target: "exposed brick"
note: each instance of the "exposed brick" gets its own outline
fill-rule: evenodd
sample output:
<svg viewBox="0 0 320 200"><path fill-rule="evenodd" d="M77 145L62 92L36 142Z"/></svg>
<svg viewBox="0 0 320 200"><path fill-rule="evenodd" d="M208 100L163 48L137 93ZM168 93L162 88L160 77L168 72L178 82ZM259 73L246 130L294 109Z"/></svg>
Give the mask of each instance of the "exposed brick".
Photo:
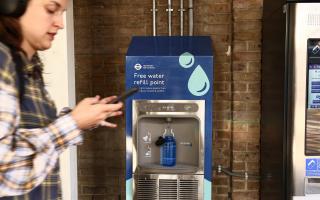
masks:
<svg viewBox="0 0 320 200"><path fill-rule="evenodd" d="M244 92L237 92L239 93L235 93L233 97L234 100L237 101L258 101L260 98L260 93Z"/></svg>
<svg viewBox="0 0 320 200"><path fill-rule="evenodd" d="M231 13L218 13L220 14L216 14L210 15L203 19L200 20L203 22L209 24L217 25L218 24L227 24L229 25L231 21L231 17L233 17L229 14Z"/></svg>
<svg viewBox="0 0 320 200"><path fill-rule="evenodd" d="M82 193L87 194L94 194L98 195L101 194L105 194L107 190L107 188L105 187L89 186L83 186L82 189Z"/></svg>
<svg viewBox="0 0 320 200"><path fill-rule="evenodd" d="M245 171L246 169L246 163L243 161L237 161L239 162L234 161L232 164L233 170L238 171Z"/></svg>
<svg viewBox="0 0 320 200"><path fill-rule="evenodd" d="M223 176L216 176L218 177L214 177L213 180L214 185L228 185L229 183L229 177Z"/></svg>
<svg viewBox="0 0 320 200"><path fill-rule="evenodd" d="M236 111L246 111L247 109L247 104L249 103L246 102L236 101L234 102L233 103L233 110Z"/></svg>
<svg viewBox="0 0 320 200"><path fill-rule="evenodd" d="M230 122L226 121L214 121L214 125L215 129L221 131L225 130L226 131L230 130Z"/></svg>
<svg viewBox="0 0 320 200"><path fill-rule="evenodd" d="M220 24L212 26L213 25L208 24L204 24L201 28L202 28L203 32L209 34L213 34L224 33L229 32L231 27L230 26L229 24L225 25L226 24Z"/></svg>
<svg viewBox="0 0 320 200"><path fill-rule="evenodd" d="M249 124L248 127L248 131L251 132L259 132L260 130L260 123L256 122L256 123L253 122Z"/></svg>
<svg viewBox="0 0 320 200"><path fill-rule="evenodd" d="M218 72L214 75L215 79L216 82L221 81L230 81L231 79L231 73L229 72Z"/></svg>
<svg viewBox="0 0 320 200"><path fill-rule="evenodd" d="M234 137L237 141L238 142L259 142L260 136L259 138L259 134L258 137L256 132L248 132L250 133L244 132L236 132L235 134L234 132Z"/></svg>
<svg viewBox="0 0 320 200"><path fill-rule="evenodd" d="M234 191L245 190L245 187L246 185L244 180L233 180L232 183L232 190Z"/></svg>
<svg viewBox="0 0 320 200"><path fill-rule="evenodd" d="M251 180L247 182L247 189L249 190L253 190L258 191L259 189L259 181L251 181Z"/></svg>
<svg viewBox="0 0 320 200"><path fill-rule="evenodd" d="M230 120L231 118L231 113L229 112L218 112L220 113L216 112L214 114L214 119L217 120Z"/></svg>
<svg viewBox="0 0 320 200"><path fill-rule="evenodd" d="M260 111L260 103L258 102L248 102L247 105L246 110L249 111Z"/></svg>
<svg viewBox="0 0 320 200"><path fill-rule="evenodd" d="M225 42L223 43L227 42L231 42L229 41L231 37L229 36L232 36L227 33L220 33L218 34L212 34L212 39L214 43ZM201 34L203 34L202 32Z"/></svg>
<svg viewBox="0 0 320 200"><path fill-rule="evenodd" d="M217 148L229 148L230 144L229 146L230 141L228 139L232 138L231 137L231 133L228 131L216 131L216 138L215 143ZM227 140L224 140L225 139Z"/></svg>
<svg viewBox="0 0 320 200"><path fill-rule="evenodd" d="M215 65L215 74L230 72L231 67L230 63L225 62L223 63L216 62Z"/></svg>
<svg viewBox="0 0 320 200"><path fill-rule="evenodd" d="M229 200L229 197L226 195L222 195L214 194L213 197L214 195L213 199L218 200Z"/></svg>
<svg viewBox="0 0 320 200"><path fill-rule="evenodd" d="M247 50L250 51L260 52L261 50L261 41L248 41L247 44Z"/></svg>
<svg viewBox="0 0 320 200"><path fill-rule="evenodd" d="M259 154L255 152L233 152L234 157L234 161L240 162L241 161L249 162L258 161L259 159Z"/></svg>
<svg viewBox="0 0 320 200"><path fill-rule="evenodd" d="M247 90L247 85L249 85L245 82L236 82L238 83L233 83L232 85L234 93L235 92L246 92ZM238 99L233 99L236 100Z"/></svg>
<svg viewBox="0 0 320 200"><path fill-rule="evenodd" d="M220 42L222 43L215 43L215 45L213 47L214 51L217 52L225 52L226 55L226 51L227 52L230 45L229 43L225 42L226 43Z"/></svg>
<svg viewBox="0 0 320 200"><path fill-rule="evenodd" d="M245 41L236 41L235 40L234 45L233 51L236 52L243 52L247 51L247 42Z"/></svg>
<svg viewBox="0 0 320 200"><path fill-rule="evenodd" d="M262 0L233 0L233 9L254 9L261 8L263 4L262 5Z"/></svg>
<svg viewBox="0 0 320 200"><path fill-rule="evenodd" d="M225 3L212 3L208 1L203 1L204 3L201 8L199 7L195 9L198 13L202 13L204 15L214 13L230 13L231 11L231 7L229 2Z"/></svg>
<svg viewBox="0 0 320 200"><path fill-rule="evenodd" d="M257 61L261 59L261 53L259 52L235 52L233 58L236 61Z"/></svg>
<svg viewBox="0 0 320 200"><path fill-rule="evenodd" d="M228 91L226 92L230 91L231 85L230 87L230 83L226 82L216 82L214 85L215 91L219 91L223 92L224 91Z"/></svg>
<svg viewBox="0 0 320 200"><path fill-rule="evenodd" d="M245 151L246 149L247 143L246 142L242 142L234 141L232 145L233 145L233 151Z"/></svg>
<svg viewBox="0 0 320 200"><path fill-rule="evenodd" d="M246 82L253 81L259 81L260 79L260 75L261 77L260 73L253 72L249 73L248 71L248 73L244 72L234 72L233 75L233 80L236 81L248 81Z"/></svg>
<svg viewBox="0 0 320 200"><path fill-rule="evenodd" d="M261 86L261 82L259 81L260 82L249 83L248 86L248 92L259 92L260 94Z"/></svg>
<svg viewBox="0 0 320 200"><path fill-rule="evenodd" d="M214 100L218 101L225 100L231 100L231 92L216 92L214 96Z"/></svg>
<svg viewBox="0 0 320 200"><path fill-rule="evenodd" d="M248 71L251 72L260 72L261 70L261 62L253 62L249 61L248 64Z"/></svg>
<svg viewBox="0 0 320 200"><path fill-rule="evenodd" d="M239 61L234 61L233 63L233 67L232 67L234 72L238 71L245 72L247 71L247 62Z"/></svg>
<svg viewBox="0 0 320 200"><path fill-rule="evenodd" d="M234 20L238 21L239 20L247 20L262 19L262 8L258 8L256 9L235 9L234 12Z"/></svg>
<svg viewBox="0 0 320 200"><path fill-rule="evenodd" d="M229 189L228 187L224 187L220 186L222 187L217 187L217 194L224 194L228 193Z"/></svg>
<svg viewBox="0 0 320 200"><path fill-rule="evenodd" d="M251 32L240 32L234 35L234 39L237 41L245 41L252 40L256 41L260 39L261 39L261 34L262 33L253 31Z"/></svg>
<svg viewBox="0 0 320 200"><path fill-rule="evenodd" d="M254 32L258 30L261 30L261 22L257 20L252 20L250 21L239 21L234 23L234 30L236 33L241 32Z"/></svg>
<svg viewBox="0 0 320 200"><path fill-rule="evenodd" d="M256 192L233 192L232 197L233 200L255 200L259 199L259 194L256 190Z"/></svg>
<svg viewBox="0 0 320 200"><path fill-rule="evenodd" d="M247 162L247 170L251 172L258 172L259 170L259 162L255 161L257 162Z"/></svg>
<svg viewBox="0 0 320 200"><path fill-rule="evenodd" d="M215 101L214 103L214 107L213 105L215 112L222 111L230 111L231 107L231 103L228 101L218 101L220 102Z"/></svg>
<svg viewBox="0 0 320 200"><path fill-rule="evenodd" d="M231 160L227 158L215 157L214 162L214 163L218 165L218 164L223 166L224 167L229 167L230 161L228 160Z"/></svg>

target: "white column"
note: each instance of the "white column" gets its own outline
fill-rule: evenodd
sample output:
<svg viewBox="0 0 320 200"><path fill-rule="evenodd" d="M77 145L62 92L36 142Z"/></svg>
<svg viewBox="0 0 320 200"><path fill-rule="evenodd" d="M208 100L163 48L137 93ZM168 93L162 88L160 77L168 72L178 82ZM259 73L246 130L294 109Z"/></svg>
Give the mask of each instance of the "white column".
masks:
<svg viewBox="0 0 320 200"><path fill-rule="evenodd" d="M75 74L74 51L74 41L73 18L73 1L70 0L66 14L64 16L65 28L59 31L53 43L53 46L49 50L39 53L45 65L44 76L47 87L51 96L54 100L59 111L63 107L68 106L73 107L75 104ZM77 151L76 147L71 147L60 156L60 163L62 184L63 200L78 200L77 169Z"/></svg>

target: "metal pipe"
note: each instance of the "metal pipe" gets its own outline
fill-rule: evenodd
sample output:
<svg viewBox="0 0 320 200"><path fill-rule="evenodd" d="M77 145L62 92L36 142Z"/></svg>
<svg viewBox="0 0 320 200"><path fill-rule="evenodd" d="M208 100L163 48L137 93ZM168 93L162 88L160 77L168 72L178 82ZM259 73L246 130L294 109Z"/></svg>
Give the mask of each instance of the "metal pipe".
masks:
<svg viewBox="0 0 320 200"><path fill-rule="evenodd" d="M193 0L189 0L189 5L188 9L189 15L189 36L192 36L193 34Z"/></svg>
<svg viewBox="0 0 320 200"><path fill-rule="evenodd" d="M183 20L184 16L184 10L185 12L184 5L184 0L180 0L180 10L179 8L180 16L180 35L183 36L184 32L183 34L184 30L184 18Z"/></svg>
<svg viewBox="0 0 320 200"><path fill-rule="evenodd" d="M156 31L156 11L157 13L156 4L156 0L153 0L153 6L151 10L152 11L153 21L153 36L156 36L157 32Z"/></svg>
<svg viewBox="0 0 320 200"><path fill-rule="evenodd" d="M168 13L168 31L170 33L168 33L170 37L172 34L171 25L172 15L171 15L173 11L171 3L171 0L168 0L168 9L166 10Z"/></svg>
<svg viewBox="0 0 320 200"><path fill-rule="evenodd" d="M224 174L234 177L238 177L246 179L244 180L253 179L259 179L257 180L261 179L260 175L256 174L249 174L248 172L240 173L235 172L228 170L230 169L224 168L220 165L218 165L216 170L217 170L218 173L226 173ZM214 166L213 168L215 168Z"/></svg>

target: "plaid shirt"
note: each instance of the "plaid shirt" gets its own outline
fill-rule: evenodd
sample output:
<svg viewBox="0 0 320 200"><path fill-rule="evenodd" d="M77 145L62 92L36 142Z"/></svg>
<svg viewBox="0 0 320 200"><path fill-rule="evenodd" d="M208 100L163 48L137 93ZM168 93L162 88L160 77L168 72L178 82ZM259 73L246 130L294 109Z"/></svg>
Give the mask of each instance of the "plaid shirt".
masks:
<svg viewBox="0 0 320 200"><path fill-rule="evenodd" d="M25 68L25 92L21 106L19 99L16 70L9 49L0 42L0 197L20 195L30 191L43 182L46 177L55 167L60 153L68 147L82 142L81 130L78 129L76 124L72 117L68 114L58 118L53 121L55 114L54 105L48 96L41 81L35 79L27 74L37 66L39 67L39 60L35 58L30 62L24 57L27 64ZM13 151L12 148L13 132L17 140L16 147ZM41 198L41 194L39 194L37 199Z"/></svg>

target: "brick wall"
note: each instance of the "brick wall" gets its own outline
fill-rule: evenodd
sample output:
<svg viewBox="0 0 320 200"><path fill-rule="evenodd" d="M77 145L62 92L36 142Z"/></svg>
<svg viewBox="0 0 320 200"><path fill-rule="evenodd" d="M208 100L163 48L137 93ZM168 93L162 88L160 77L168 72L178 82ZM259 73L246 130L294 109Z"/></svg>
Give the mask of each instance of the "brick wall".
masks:
<svg viewBox="0 0 320 200"><path fill-rule="evenodd" d="M233 33L233 42L234 50L232 58L233 86L233 115L232 124L233 122L232 135L233 156L232 163L233 169L240 172L247 171L256 175L259 171L259 164L260 120L260 83L261 75L260 71L261 67L261 27L262 5L262 0L233 0L233 22L234 26ZM255 180L244 181L243 179L234 178L232 184L232 195L233 199L259 199L259 182Z"/></svg>
<svg viewBox="0 0 320 200"><path fill-rule="evenodd" d="M212 37L215 57L214 108L214 166L220 164L242 174L246 171L255 174L259 173L260 99L261 24L262 8L262 0L194 0L194 7L194 31L195 35L208 35ZM76 69L76 80L77 100L98 94L105 96L116 94L124 90L124 66L125 54L132 35L152 35L152 18L150 10L152 6L152 0L74 0ZM120 127L114 130L101 128L86 134L84 144L78 148L79 200L106 199L120 199L125 199L125 150L124 117L114 120ZM213 171L214 176L213 185L213 199L221 200L230 199L241 200L259 199L259 181L251 179L246 181L240 178L233 178ZM167 27L166 0L158 0L159 4L158 21L158 35L167 35ZM178 0L173 0L173 35L179 35L179 27ZM226 54L229 44L233 49L230 55ZM187 14L185 15L185 25L187 25Z"/></svg>

